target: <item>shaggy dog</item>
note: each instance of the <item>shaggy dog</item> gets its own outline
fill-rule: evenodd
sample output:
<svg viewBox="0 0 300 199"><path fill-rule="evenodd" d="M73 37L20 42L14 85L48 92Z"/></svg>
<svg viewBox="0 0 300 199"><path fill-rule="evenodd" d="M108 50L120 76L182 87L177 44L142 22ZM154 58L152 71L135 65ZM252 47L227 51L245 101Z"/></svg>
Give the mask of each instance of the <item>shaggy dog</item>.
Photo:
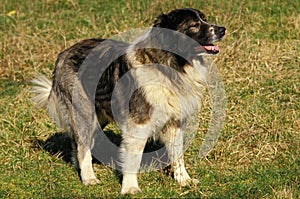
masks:
<svg viewBox="0 0 300 199"><path fill-rule="evenodd" d="M41 106L46 106L50 115L56 122L59 127L66 128L72 140L81 179L84 185L100 183L93 171L91 150L94 144L95 131L99 126L103 129L109 122L116 122L122 131L122 143L120 147L123 176L121 194L133 194L140 191L137 180L137 174L139 169L144 148L148 138L154 137L164 143L173 169L175 180L182 186L198 180L190 178L184 166L183 151L183 135L187 119L198 110L205 84L207 70L203 56L217 54L220 48L212 43L219 41L225 34L225 28L220 26L208 23L203 13L195 9L186 8L175 10L157 17L152 28L143 36L137 39L131 44L109 39L90 39L84 40L61 52L58 56L53 74L53 82L42 76L33 81L36 85L32 90L37 94L33 99Z"/></svg>

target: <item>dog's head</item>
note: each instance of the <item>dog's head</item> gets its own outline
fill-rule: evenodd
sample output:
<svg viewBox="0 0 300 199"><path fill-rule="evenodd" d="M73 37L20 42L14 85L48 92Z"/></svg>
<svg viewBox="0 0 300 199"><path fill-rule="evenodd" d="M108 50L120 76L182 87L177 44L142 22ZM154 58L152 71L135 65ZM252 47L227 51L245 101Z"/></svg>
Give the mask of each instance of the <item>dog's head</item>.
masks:
<svg viewBox="0 0 300 199"><path fill-rule="evenodd" d="M194 52L197 54L217 54L219 51L219 47L212 44L220 40L221 40L225 33L226 28L224 27L208 23L204 14L198 10L190 8L185 8L181 9L174 10L167 14L163 14L157 17L156 21L154 23L154 27L160 28L164 28L180 32L188 36L194 40L200 45L194 47Z"/></svg>

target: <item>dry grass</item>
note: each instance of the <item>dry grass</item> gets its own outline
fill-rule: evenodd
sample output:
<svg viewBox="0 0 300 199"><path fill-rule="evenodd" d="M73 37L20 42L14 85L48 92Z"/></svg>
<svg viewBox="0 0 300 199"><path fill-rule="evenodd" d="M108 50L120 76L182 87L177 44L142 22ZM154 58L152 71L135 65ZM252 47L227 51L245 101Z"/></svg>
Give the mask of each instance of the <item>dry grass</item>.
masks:
<svg viewBox="0 0 300 199"><path fill-rule="evenodd" d="M299 2L291 0L283 2L275 0L263 2L249 1L236 1L192 2L180 0L172 1L113 1L108 1L46 0L35 2L17 2L5 0L0 15L0 36L1 40L0 63L0 192L0 197L26 197L38 198L45 193L50 197L62 198L87 197L118 197L120 186L112 170L101 165L95 165L97 173L104 183L96 187L82 187L74 169L61 159L60 152L50 155L44 148L32 147L34 140L45 141L56 134L55 128L44 110L35 110L29 100L29 80L39 72L50 76L57 53L63 49L84 38L97 37L107 37L133 28L148 27L156 16L162 11L168 11L176 7L196 7L204 11L210 20L219 24L224 24L228 30L225 40L220 42L221 52L215 59L223 76L227 98L227 115L224 130L214 150L205 160L195 159L203 135L206 131L210 115L208 98L204 101L205 108L202 112L200 131L193 145L187 152L186 158L191 175L200 179L201 183L198 187L180 188L164 174L155 172L141 174L140 180L143 193L137 197L193 197L197 196L217 198L300 198L300 185L299 181L300 171L300 55ZM8 13L15 10L15 14Z"/></svg>

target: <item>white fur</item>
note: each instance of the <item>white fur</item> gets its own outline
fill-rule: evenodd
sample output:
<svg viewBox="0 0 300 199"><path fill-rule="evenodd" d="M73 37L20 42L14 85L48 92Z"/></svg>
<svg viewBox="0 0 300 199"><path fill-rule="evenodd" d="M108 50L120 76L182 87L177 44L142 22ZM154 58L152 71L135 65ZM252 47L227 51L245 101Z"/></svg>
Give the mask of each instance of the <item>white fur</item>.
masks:
<svg viewBox="0 0 300 199"><path fill-rule="evenodd" d="M191 179L185 168L184 163L183 154L181 157L174 162L172 166L174 171L174 179L178 182L180 186L186 186L190 184L190 183L194 183L195 184L199 182L197 179Z"/></svg>
<svg viewBox="0 0 300 199"><path fill-rule="evenodd" d="M195 59L193 61L193 66L185 66L185 74L173 71L182 81L180 87L170 80L170 78L166 76L153 66L144 66L136 60L134 58L135 54L132 50L127 51L129 57L133 64L134 68L132 72L139 85L139 87L143 87L146 99L151 105L156 105L162 108L166 114L170 117L174 117L177 119L182 119L187 117L191 115L194 111L199 110L200 102L202 96L202 92L205 86L206 82L207 71L206 67L202 65L200 61Z"/></svg>
<svg viewBox="0 0 300 199"><path fill-rule="evenodd" d="M92 155L90 149L86 148L86 146L79 144L78 145L77 149L78 151L77 156L79 164L81 180L84 185L91 185L100 183L100 182L96 177L93 170L92 163Z"/></svg>
<svg viewBox="0 0 300 199"><path fill-rule="evenodd" d="M46 77L44 75L40 75L38 78L31 81L34 85L31 90L31 92L35 94L35 95L32 99L37 105L40 109L48 104L48 100L52 86L52 82Z"/></svg>
<svg viewBox="0 0 300 199"><path fill-rule="evenodd" d="M122 194L134 194L140 192L141 192L141 190L138 185L137 178L137 174L135 173L125 173L123 176L122 186L121 193Z"/></svg>

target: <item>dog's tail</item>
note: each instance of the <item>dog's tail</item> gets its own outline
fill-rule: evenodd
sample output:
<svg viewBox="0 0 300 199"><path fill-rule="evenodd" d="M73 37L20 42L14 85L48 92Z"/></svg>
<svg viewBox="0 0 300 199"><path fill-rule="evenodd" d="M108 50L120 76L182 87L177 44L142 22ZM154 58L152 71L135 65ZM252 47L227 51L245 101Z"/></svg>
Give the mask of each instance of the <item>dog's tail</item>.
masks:
<svg viewBox="0 0 300 199"><path fill-rule="evenodd" d="M46 77L43 75L39 75L39 77L38 78L31 81L34 85L31 90L31 93L34 93L35 95L32 99L32 100L36 105L39 108L45 107L48 105L48 101L52 86L52 82Z"/></svg>
<svg viewBox="0 0 300 199"><path fill-rule="evenodd" d="M39 75L39 77L38 78L31 81L33 85L31 92L35 95L32 99L32 100L36 105L39 109L40 108L46 107L49 115L55 122L58 128L65 129L66 127L66 121L68 117L67 118L68 115L66 111L66 107L62 102L55 94L52 89L52 82L48 78L43 75Z"/></svg>

